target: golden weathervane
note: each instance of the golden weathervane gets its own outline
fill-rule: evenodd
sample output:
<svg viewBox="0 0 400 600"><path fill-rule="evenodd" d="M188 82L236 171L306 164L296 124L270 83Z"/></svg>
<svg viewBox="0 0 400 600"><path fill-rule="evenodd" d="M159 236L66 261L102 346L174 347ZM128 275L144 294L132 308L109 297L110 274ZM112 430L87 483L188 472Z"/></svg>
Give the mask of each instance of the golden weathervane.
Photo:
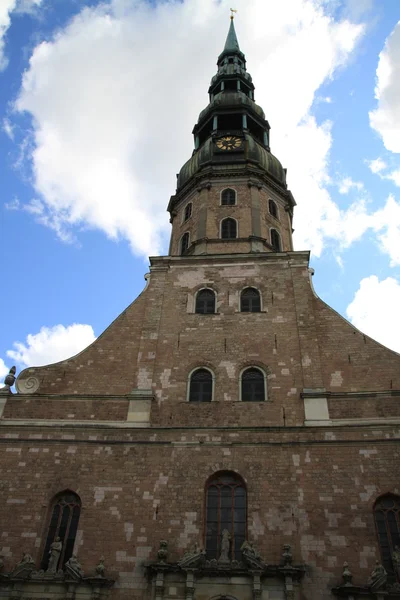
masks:
<svg viewBox="0 0 400 600"><path fill-rule="evenodd" d="M231 14L230 18L233 20L234 18L234 13L235 13L239 12L235 9L230 8Z"/></svg>

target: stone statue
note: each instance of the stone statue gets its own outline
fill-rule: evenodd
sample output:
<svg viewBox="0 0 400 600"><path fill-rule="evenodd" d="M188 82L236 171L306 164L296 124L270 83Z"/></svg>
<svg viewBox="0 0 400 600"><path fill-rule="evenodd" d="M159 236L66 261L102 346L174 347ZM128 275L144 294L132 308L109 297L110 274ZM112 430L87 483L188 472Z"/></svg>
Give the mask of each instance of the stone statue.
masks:
<svg viewBox="0 0 400 600"><path fill-rule="evenodd" d="M343 565L342 577L344 585L347 586L352 586L352 580L353 576L350 570L349 571L349 566L347 562L344 562Z"/></svg>
<svg viewBox="0 0 400 600"><path fill-rule="evenodd" d="M228 530L226 529L222 530L221 551L220 556L218 562L226 563L231 561L230 560L229 554L230 548L231 536Z"/></svg>
<svg viewBox="0 0 400 600"><path fill-rule="evenodd" d="M284 566L291 566L293 561L293 555L291 549L291 545L289 544L284 544L283 549L282 557Z"/></svg>
<svg viewBox="0 0 400 600"><path fill-rule="evenodd" d="M50 545L49 558L47 573L51 573L56 574L59 560L62 549L62 543L59 537L56 537L53 543Z"/></svg>
<svg viewBox="0 0 400 600"><path fill-rule="evenodd" d="M4 387L0 388L0 393L8 394L11 393L10 389L14 384L16 379L15 375L16 371L16 367L14 365L9 371L4 380Z"/></svg>
<svg viewBox="0 0 400 600"><path fill-rule="evenodd" d="M13 571L13 576L24 578L28 578L36 568L35 563L32 557L29 553L23 553L22 557L20 561L16 566Z"/></svg>
<svg viewBox="0 0 400 600"><path fill-rule="evenodd" d="M241 546L242 560L244 564L248 567L252 569L263 569L266 565L262 560L258 551L254 548L252 543L249 543L246 539Z"/></svg>
<svg viewBox="0 0 400 600"><path fill-rule="evenodd" d="M161 540L160 543L159 549L157 553L158 558L160 562L165 562L167 558L168 554L168 542L164 540Z"/></svg>
<svg viewBox="0 0 400 600"><path fill-rule="evenodd" d="M393 566L399 580L400 580L400 547L396 545L394 550L392 553L391 557Z"/></svg>
<svg viewBox="0 0 400 600"><path fill-rule="evenodd" d="M104 577L105 575L104 557L103 555L100 559L98 564L95 569L96 575L98 577Z"/></svg>
<svg viewBox="0 0 400 600"><path fill-rule="evenodd" d="M199 549L198 543L195 543L194 547L192 552L189 551L185 553L182 559L177 564L182 568L200 568L204 566L206 561L206 553L204 549Z"/></svg>
<svg viewBox="0 0 400 600"><path fill-rule="evenodd" d="M72 554L71 558L65 563L65 569L68 574L74 577L77 577L78 579L83 578L84 574L83 570L75 554Z"/></svg>
<svg viewBox="0 0 400 600"><path fill-rule="evenodd" d="M387 579L387 573L383 565L376 561L375 567L368 582L369 585L372 592L380 591L384 591L386 587Z"/></svg>

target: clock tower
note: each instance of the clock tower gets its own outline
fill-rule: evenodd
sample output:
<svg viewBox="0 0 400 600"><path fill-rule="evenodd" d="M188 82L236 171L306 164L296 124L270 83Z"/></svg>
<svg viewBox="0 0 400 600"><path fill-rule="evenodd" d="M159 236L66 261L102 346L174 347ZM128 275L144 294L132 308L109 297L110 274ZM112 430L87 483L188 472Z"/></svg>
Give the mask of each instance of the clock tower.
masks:
<svg viewBox="0 0 400 600"><path fill-rule="evenodd" d="M201 112L193 130L194 140L194 150L192 156L182 167L177 177L177 189L168 206L173 226L170 250L171 255L194 254L222 254L260 252L283 252L292 251L292 224L294 199L286 184L286 171L270 149L270 127L263 110L255 101L255 88L251 77L246 68L246 59L239 46L232 17L224 48L217 61L218 71L212 78L209 90L209 104Z"/></svg>

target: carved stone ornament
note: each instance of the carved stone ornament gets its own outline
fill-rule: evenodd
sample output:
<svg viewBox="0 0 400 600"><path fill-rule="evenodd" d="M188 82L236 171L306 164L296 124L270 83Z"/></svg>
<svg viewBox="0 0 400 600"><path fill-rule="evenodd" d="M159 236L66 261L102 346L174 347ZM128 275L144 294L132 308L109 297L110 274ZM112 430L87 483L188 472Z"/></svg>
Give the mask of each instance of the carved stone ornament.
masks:
<svg viewBox="0 0 400 600"><path fill-rule="evenodd" d="M400 547L396 545L394 551L393 551L391 556L393 567L399 580L400 580Z"/></svg>
<svg viewBox="0 0 400 600"><path fill-rule="evenodd" d="M14 365L9 371L4 380L4 387L0 388L0 393L3 394L8 394L12 393L10 388L14 385L16 377L15 378L16 368Z"/></svg>
<svg viewBox="0 0 400 600"><path fill-rule="evenodd" d="M29 553L24 553L20 562L16 566L12 572L12 577L18 577L24 579L29 578L32 573L36 568L35 563L32 557Z"/></svg>
<svg viewBox="0 0 400 600"><path fill-rule="evenodd" d="M292 565L293 561L293 556L290 544L284 544L283 548L282 557L283 564L284 566L288 566Z"/></svg>
<svg viewBox="0 0 400 600"><path fill-rule="evenodd" d="M65 563L65 570L66 574L70 576L74 579L79 580L83 578L84 577L84 573L82 568L75 554L73 554L69 560Z"/></svg>
<svg viewBox="0 0 400 600"><path fill-rule="evenodd" d="M167 562L166 561L168 554L168 542L164 540L160 541L159 549L157 553L158 558L161 563Z"/></svg>
<svg viewBox="0 0 400 600"><path fill-rule="evenodd" d="M369 585L372 592L382 591L386 591L387 581L387 573L383 565L377 561L374 569L368 582L368 586Z"/></svg>
<svg viewBox="0 0 400 600"><path fill-rule="evenodd" d="M204 567L206 560L206 553L204 549L199 549L197 542L194 547L192 552L186 552L182 558L177 564L183 569L194 568L200 568Z"/></svg>
<svg viewBox="0 0 400 600"><path fill-rule="evenodd" d="M17 379L16 384L16 388L19 393L24 394L34 394L38 389L40 385L40 382L38 378L33 376L31 376L21 380Z"/></svg>
<svg viewBox="0 0 400 600"><path fill-rule="evenodd" d="M252 543L249 543L246 539L241 546L242 560L245 566L251 569L258 569L263 570L266 566L264 562L261 558L259 552L254 548Z"/></svg>
<svg viewBox="0 0 400 600"><path fill-rule="evenodd" d="M62 543L59 537L56 537L53 543L50 545L49 558L47 573L52 574L56 574L59 560L62 549Z"/></svg>
<svg viewBox="0 0 400 600"><path fill-rule="evenodd" d="M105 562L104 556L102 556L99 561L95 569L96 575L98 577L104 577L105 575L105 571L104 560Z"/></svg>
<svg viewBox="0 0 400 600"><path fill-rule="evenodd" d="M231 540L231 536L228 530L224 529L222 532L221 547L221 551L220 556L218 560L219 563L229 563L230 561L229 555L230 549Z"/></svg>
<svg viewBox="0 0 400 600"><path fill-rule="evenodd" d="M342 577L344 585L348 587L352 586L352 582L353 576L349 568L348 562L344 562L343 565Z"/></svg>

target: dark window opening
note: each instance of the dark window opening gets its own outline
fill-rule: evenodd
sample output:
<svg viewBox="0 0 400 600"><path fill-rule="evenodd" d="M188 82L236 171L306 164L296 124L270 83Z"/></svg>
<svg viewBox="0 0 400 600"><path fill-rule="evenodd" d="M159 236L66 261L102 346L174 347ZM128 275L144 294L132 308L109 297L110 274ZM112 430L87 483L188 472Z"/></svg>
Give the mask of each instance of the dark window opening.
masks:
<svg viewBox="0 0 400 600"><path fill-rule="evenodd" d="M231 114L224 114L218 116L218 131L230 132L235 131L237 132L243 129L242 113L233 113Z"/></svg>
<svg viewBox="0 0 400 600"><path fill-rule="evenodd" d="M198 133L199 139L199 144L200 146L204 143L207 138L211 136L213 129L213 118L210 118Z"/></svg>
<svg viewBox="0 0 400 600"><path fill-rule="evenodd" d="M247 121L248 125L249 132L261 143L264 144L264 130L259 124L255 122L252 118L248 117Z"/></svg>
<svg viewBox="0 0 400 600"><path fill-rule="evenodd" d="M208 289L204 289L199 291L196 297L196 305L195 312L201 314L210 314L215 313L215 294L212 290Z"/></svg>
<svg viewBox="0 0 400 600"><path fill-rule="evenodd" d="M264 375L259 369L255 368L249 368L243 372L242 376L241 387L242 395L241 399L245 402L259 402L265 400L265 394Z"/></svg>
<svg viewBox="0 0 400 600"><path fill-rule="evenodd" d="M261 312L261 301L259 292L254 288L246 288L241 294L241 304L240 308L241 312Z"/></svg>
<svg viewBox="0 0 400 600"><path fill-rule="evenodd" d="M192 203L190 203L186 205L184 215L184 221L186 221L191 217L192 211Z"/></svg>
<svg viewBox="0 0 400 600"><path fill-rule="evenodd" d="M278 212L276 203L272 200L270 198L269 203L269 212L274 218L278 218Z"/></svg>
<svg viewBox="0 0 400 600"><path fill-rule="evenodd" d="M247 504L246 489L241 478L235 474L226 473L212 478L208 483L206 491L206 538L205 543L207 559L218 559L221 554L221 543L224 530L229 533L229 559L234 560L240 560L241 556L240 549L246 538Z"/></svg>
<svg viewBox="0 0 400 600"><path fill-rule="evenodd" d="M188 250L189 244L189 233L187 232L182 236L180 244L180 254L182 255Z"/></svg>
<svg viewBox="0 0 400 600"><path fill-rule="evenodd" d="M236 204L236 194L235 190L228 188L224 190L223 190L221 194L221 205L226 206L231 206Z"/></svg>
<svg viewBox="0 0 400 600"><path fill-rule="evenodd" d="M210 372L206 369L198 369L192 374L190 379L189 400L191 402L212 402L212 376Z"/></svg>
<svg viewBox="0 0 400 600"><path fill-rule="evenodd" d="M50 547L58 536L62 544L62 548L58 564L58 569L62 569L65 564L72 556L79 521L81 506L81 502L78 496L72 492L66 492L57 496L53 505L52 512L43 555L41 563L41 569L45 570L48 568Z"/></svg>
<svg viewBox="0 0 400 600"><path fill-rule="evenodd" d="M281 241L279 233L274 229L272 229L271 232L271 244L275 252L281 252Z"/></svg>
<svg viewBox="0 0 400 600"><path fill-rule="evenodd" d="M374 516L379 545L382 559L382 563L388 574L388 580L391 582L400 581L400 575L392 558L393 553L396 549L400 550L400 497L390 494L388 494L379 498L376 502L374 508Z"/></svg>
<svg viewBox="0 0 400 600"><path fill-rule="evenodd" d="M231 218L227 218L222 221L221 228L221 238L224 239L233 239L237 237L237 224L235 220Z"/></svg>

